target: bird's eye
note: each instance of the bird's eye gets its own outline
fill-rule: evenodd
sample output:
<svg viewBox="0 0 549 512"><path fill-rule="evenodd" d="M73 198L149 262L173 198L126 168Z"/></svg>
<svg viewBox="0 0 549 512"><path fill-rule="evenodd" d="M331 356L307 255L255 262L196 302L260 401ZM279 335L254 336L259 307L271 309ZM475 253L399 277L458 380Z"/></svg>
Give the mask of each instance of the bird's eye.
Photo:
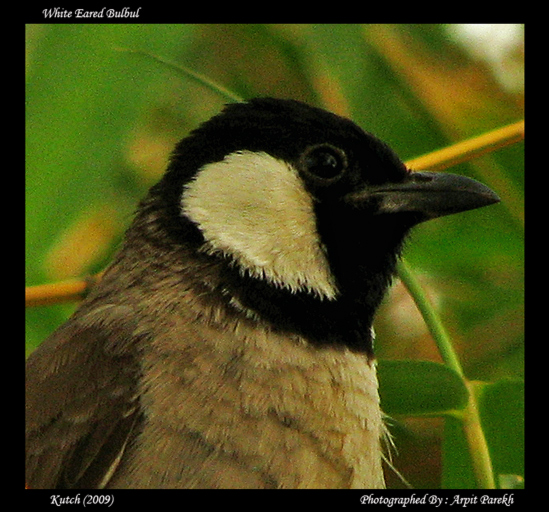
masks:
<svg viewBox="0 0 549 512"><path fill-rule="evenodd" d="M347 160L343 151L333 146L326 144L322 144L309 147L302 155L300 160L301 168L305 174L319 184L331 184L338 180L345 172L347 168Z"/></svg>

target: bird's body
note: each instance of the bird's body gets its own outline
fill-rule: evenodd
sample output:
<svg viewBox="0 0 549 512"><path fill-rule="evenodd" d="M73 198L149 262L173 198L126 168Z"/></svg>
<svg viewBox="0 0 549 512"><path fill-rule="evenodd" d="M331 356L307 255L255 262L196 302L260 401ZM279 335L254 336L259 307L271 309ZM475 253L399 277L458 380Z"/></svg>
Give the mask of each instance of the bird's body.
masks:
<svg viewBox="0 0 549 512"><path fill-rule="evenodd" d="M381 440L384 430L378 393L371 325L375 311L389 285L404 238L413 225L428 218L489 204L497 199L478 183L470 191L461 180L458 195L449 206L424 195L424 186L434 195L448 192L448 185L433 187L436 180L427 172L413 177L385 145L349 121L297 102L265 99L230 106L178 145L167 173L141 204L121 250L95 289L70 320L30 356L27 366L27 481L30 487L125 488L383 488Z"/></svg>

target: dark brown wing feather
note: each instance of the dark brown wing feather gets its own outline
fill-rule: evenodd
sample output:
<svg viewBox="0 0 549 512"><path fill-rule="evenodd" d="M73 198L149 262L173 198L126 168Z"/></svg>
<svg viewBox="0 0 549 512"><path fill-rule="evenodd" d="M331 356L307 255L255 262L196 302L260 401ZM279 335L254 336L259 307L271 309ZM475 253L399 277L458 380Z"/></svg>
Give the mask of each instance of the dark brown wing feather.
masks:
<svg viewBox="0 0 549 512"><path fill-rule="evenodd" d="M29 357L26 368L26 483L31 488L94 488L102 485L119 459L121 452L138 429L140 416L137 392L139 370L135 355L138 349L139 337L135 335L135 318L130 307L107 305L94 308L84 314L78 314L60 328Z"/></svg>

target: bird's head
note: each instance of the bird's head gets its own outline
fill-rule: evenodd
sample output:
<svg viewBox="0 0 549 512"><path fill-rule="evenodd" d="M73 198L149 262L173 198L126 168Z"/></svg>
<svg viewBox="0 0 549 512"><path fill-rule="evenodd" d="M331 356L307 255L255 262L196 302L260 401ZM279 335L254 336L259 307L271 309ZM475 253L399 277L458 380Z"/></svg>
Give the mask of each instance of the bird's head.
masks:
<svg viewBox="0 0 549 512"><path fill-rule="evenodd" d="M223 112L209 120L177 145L166 175L150 194L165 206L164 226L172 244L182 245L198 258L205 258L224 266L223 277L217 285L217 292L233 306L280 329L298 333L316 345L342 346L367 353L373 352L370 329L374 313L390 283L403 242L411 227L426 220L495 203L500 199L487 187L471 179L443 173L410 172L387 145L349 120L296 101L261 98L242 103L228 105Z"/></svg>

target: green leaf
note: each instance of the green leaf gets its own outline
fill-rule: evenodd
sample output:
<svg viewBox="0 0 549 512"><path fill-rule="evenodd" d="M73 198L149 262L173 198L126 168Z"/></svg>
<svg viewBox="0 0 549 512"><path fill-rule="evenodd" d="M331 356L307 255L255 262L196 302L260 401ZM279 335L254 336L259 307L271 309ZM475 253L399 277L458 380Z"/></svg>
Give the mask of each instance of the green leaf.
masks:
<svg viewBox="0 0 549 512"><path fill-rule="evenodd" d="M462 422L458 418L450 417L446 417L445 423L442 447L443 456L442 489L473 489L477 486L468 444L463 428Z"/></svg>
<svg viewBox="0 0 549 512"><path fill-rule="evenodd" d="M378 371L382 409L388 414L421 415L437 415L450 414L465 407L468 400L468 393L467 388L458 374L444 365L427 361L381 360L378 364Z"/></svg>

